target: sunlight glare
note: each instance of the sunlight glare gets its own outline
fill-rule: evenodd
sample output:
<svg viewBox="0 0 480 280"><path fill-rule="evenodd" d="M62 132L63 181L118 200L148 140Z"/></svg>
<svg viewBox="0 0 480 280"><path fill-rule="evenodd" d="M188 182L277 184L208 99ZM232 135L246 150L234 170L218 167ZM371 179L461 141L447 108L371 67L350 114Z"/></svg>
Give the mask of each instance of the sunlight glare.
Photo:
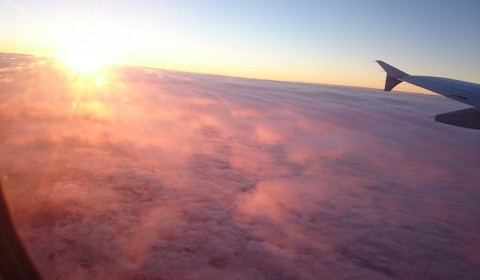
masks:
<svg viewBox="0 0 480 280"><path fill-rule="evenodd" d="M61 57L66 66L75 71L87 73L95 71L103 67L106 62L104 57L100 54L91 51L79 50L77 51L72 51L64 54Z"/></svg>
<svg viewBox="0 0 480 280"><path fill-rule="evenodd" d="M91 73L100 70L107 64L112 62L112 54L115 53L115 44L108 32L99 28L84 28L86 27L72 30L62 36L60 44L61 49L58 56L65 66L72 71L83 73Z"/></svg>

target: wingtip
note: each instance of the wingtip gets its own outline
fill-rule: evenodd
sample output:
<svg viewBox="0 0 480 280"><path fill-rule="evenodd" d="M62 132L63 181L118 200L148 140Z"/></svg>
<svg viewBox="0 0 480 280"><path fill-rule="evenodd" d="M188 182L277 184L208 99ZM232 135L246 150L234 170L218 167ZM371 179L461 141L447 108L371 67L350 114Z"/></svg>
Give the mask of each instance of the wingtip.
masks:
<svg viewBox="0 0 480 280"><path fill-rule="evenodd" d="M376 60L377 63L387 72L387 76L390 77L397 78L395 79L401 78L404 76L408 75L408 74L400 70L381 60Z"/></svg>
<svg viewBox="0 0 480 280"><path fill-rule="evenodd" d="M384 91L392 91L392 89L400 83L402 82L402 78L406 76L408 74L386 63L381 60L376 60L376 61L385 71L387 75L385 83Z"/></svg>

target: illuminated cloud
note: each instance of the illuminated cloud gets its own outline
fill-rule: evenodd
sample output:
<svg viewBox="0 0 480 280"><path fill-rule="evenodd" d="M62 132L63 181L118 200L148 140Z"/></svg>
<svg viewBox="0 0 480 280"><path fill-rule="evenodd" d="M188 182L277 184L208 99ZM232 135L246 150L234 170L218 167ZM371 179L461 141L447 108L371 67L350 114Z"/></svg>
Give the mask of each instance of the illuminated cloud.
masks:
<svg viewBox="0 0 480 280"><path fill-rule="evenodd" d="M111 68L109 87L71 88L71 79L52 68L49 61L39 65L40 58L2 55L0 77L0 166L18 227L36 263L46 279L425 279L477 279L480 275L479 173L480 137L477 132L436 123L429 117L461 105L436 96L385 93L379 90L321 85L286 83L202 75L137 68Z"/></svg>

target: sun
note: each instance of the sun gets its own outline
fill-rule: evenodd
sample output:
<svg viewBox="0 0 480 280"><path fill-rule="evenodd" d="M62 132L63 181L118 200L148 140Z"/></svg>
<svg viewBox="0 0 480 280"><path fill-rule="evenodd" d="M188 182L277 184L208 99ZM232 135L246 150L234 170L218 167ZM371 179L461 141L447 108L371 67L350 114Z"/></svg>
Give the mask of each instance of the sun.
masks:
<svg viewBox="0 0 480 280"><path fill-rule="evenodd" d="M92 28L88 29L81 29L73 30L65 35L61 40L58 57L65 66L72 71L83 73L91 73L101 70L107 64L111 63L113 53L115 53L115 47L114 40L104 31Z"/></svg>
<svg viewBox="0 0 480 280"><path fill-rule="evenodd" d="M71 70L80 72L85 73L89 73L94 72L100 70L104 67L107 62L107 57L98 50L81 48L77 49L70 50L64 54L60 55L62 62Z"/></svg>

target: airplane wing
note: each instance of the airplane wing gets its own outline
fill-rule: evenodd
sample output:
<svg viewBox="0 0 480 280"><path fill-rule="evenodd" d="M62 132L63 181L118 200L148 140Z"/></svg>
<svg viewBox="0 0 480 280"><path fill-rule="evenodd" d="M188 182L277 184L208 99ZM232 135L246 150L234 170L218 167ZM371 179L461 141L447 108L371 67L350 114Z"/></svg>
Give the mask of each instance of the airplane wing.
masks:
<svg viewBox="0 0 480 280"><path fill-rule="evenodd" d="M441 114L435 117L435 121L457 126L475 129L480 129L480 84L473 83L446 78L426 76L418 76L410 75L382 61L378 60L376 61L386 72L387 74L384 91L390 91L397 85L402 82L406 82L426 89L437 93L457 101L473 106L472 108Z"/></svg>

